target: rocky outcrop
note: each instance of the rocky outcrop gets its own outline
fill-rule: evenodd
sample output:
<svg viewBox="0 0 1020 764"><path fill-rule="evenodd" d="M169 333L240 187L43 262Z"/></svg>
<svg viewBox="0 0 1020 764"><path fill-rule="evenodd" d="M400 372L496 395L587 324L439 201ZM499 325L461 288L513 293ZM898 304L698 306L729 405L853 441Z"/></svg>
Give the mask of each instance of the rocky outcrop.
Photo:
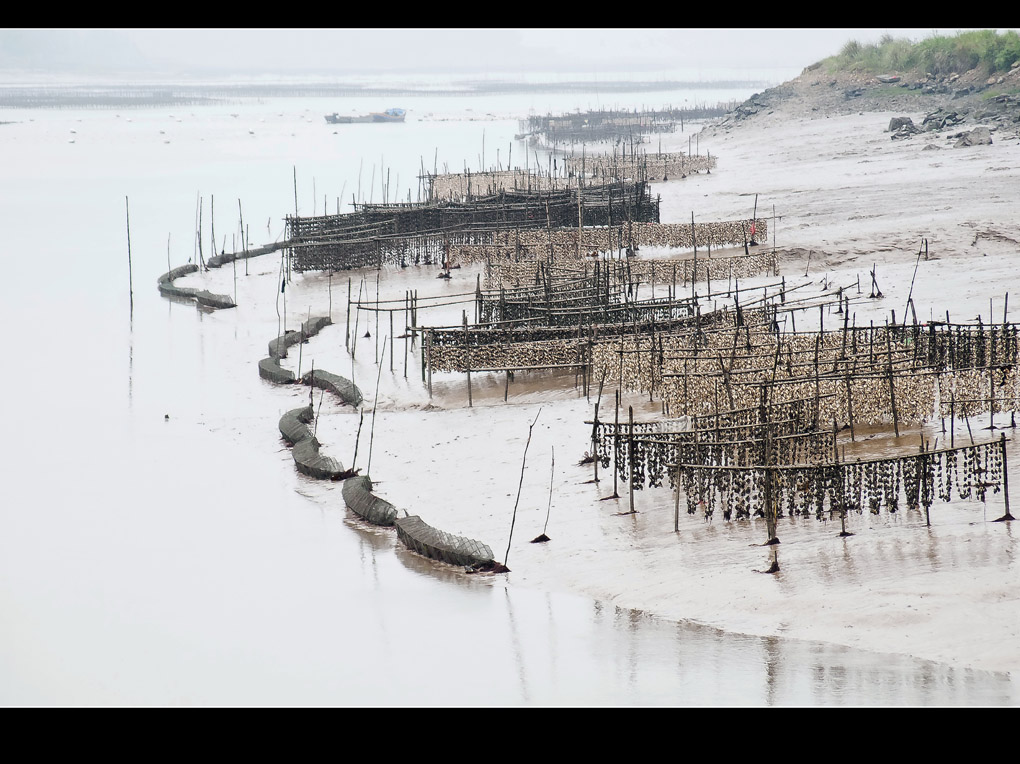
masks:
<svg viewBox="0 0 1020 764"><path fill-rule="evenodd" d="M911 118L907 117L896 117L891 119L888 131L893 133L891 137L892 140L900 140L921 132L921 130L915 126Z"/></svg>
<svg viewBox="0 0 1020 764"><path fill-rule="evenodd" d="M992 144L992 140L990 132L988 128L982 126L960 134L953 148L966 147L980 145L988 145Z"/></svg>
<svg viewBox="0 0 1020 764"><path fill-rule="evenodd" d="M962 121L965 117L955 110L948 110L940 108L927 114L922 122L922 126L927 130L932 131L945 129L946 127L955 125Z"/></svg>

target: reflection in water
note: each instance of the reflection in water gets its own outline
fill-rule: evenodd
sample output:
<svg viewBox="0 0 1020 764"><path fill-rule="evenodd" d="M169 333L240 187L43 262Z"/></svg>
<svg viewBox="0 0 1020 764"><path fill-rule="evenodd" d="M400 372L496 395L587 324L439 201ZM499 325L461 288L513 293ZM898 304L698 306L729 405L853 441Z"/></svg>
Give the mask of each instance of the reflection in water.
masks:
<svg viewBox="0 0 1020 764"><path fill-rule="evenodd" d="M762 643L765 663L766 705L776 705L777 699L777 685L783 673L782 654L778 638L770 636L762 638Z"/></svg>
<svg viewBox="0 0 1020 764"><path fill-rule="evenodd" d="M528 704L531 700L528 687L525 656L521 648L521 642L514 616L514 610L508 587L504 587L504 593L511 639L513 646L516 665L520 682L521 699L524 704Z"/></svg>
<svg viewBox="0 0 1020 764"><path fill-rule="evenodd" d="M627 663L629 671L628 680L628 688L636 687L639 679L638 670L640 659L639 646L636 638L644 613L638 610L628 610L626 614L627 630L623 633L627 634Z"/></svg>
<svg viewBox="0 0 1020 764"><path fill-rule="evenodd" d="M554 680L558 679L559 667L557 659L559 648L557 636L558 630L556 626L555 614L552 597L547 591L545 599L547 620L549 631L549 637L548 641L549 649L550 675Z"/></svg>
<svg viewBox="0 0 1020 764"><path fill-rule="evenodd" d="M129 324L129 333L128 342L129 348L128 383L128 410L133 411L133 395L134 373L134 332L133 309Z"/></svg>

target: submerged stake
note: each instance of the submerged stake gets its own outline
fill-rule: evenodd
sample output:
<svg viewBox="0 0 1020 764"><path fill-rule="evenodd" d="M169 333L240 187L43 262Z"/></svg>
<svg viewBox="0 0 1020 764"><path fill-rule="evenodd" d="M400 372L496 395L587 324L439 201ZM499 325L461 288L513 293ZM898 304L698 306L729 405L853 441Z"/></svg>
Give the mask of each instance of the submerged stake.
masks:
<svg viewBox="0 0 1020 764"><path fill-rule="evenodd" d="M554 447L552 448L551 469L550 479L549 500L545 524L543 528L543 533L539 536L532 540L532 543L538 543L545 542L550 540L546 533L550 514L553 489L555 460L554 455Z"/></svg>

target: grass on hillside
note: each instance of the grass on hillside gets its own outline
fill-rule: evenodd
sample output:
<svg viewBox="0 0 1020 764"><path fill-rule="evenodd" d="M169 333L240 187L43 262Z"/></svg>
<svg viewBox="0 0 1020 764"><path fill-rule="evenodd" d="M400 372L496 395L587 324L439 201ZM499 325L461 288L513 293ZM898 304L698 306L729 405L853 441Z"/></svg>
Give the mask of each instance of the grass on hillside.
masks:
<svg viewBox="0 0 1020 764"><path fill-rule="evenodd" d="M941 76L969 71L981 66L989 74L1008 71L1014 62L1020 61L1020 35L1013 31L998 34L994 29L969 32L963 32L951 37L933 36L917 43L885 34L877 44L862 45L855 40L848 41L837 55L826 59L822 62L830 72L848 71L872 74L913 71Z"/></svg>

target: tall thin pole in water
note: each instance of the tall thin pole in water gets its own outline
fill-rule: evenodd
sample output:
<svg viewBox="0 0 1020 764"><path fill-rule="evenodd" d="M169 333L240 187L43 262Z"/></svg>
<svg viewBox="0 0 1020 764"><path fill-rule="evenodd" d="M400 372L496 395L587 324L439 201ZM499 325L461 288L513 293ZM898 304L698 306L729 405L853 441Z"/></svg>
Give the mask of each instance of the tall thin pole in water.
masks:
<svg viewBox="0 0 1020 764"><path fill-rule="evenodd" d="M198 243L199 241L197 231L198 231L199 211L199 205L200 197L198 192L196 192L196 201L195 224L195 235L193 238L193 260L197 265L199 261L198 252Z"/></svg>
<svg viewBox="0 0 1020 764"><path fill-rule="evenodd" d="M297 226L298 210L297 180L296 177L296 164L293 167L293 183L294 189L295 211L295 227ZM287 255L287 280L290 281L290 254L293 248L289 248Z"/></svg>
<svg viewBox="0 0 1020 764"><path fill-rule="evenodd" d="M360 412L359 424L356 436L356 441L354 453L352 460L352 470L355 469L357 453L360 440L360 434L364 417L363 406Z"/></svg>
<svg viewBox="0 0 1020 764"><path fill-rule="evenodd" d="M210 201L210 218L211 234L212 256L216 256L215 247L216 241L215 237L214 218L214 196L211 194Z"/></svg>
<svg viewBox="0 0 1020 764"><path fill-rule="evenodd" d="M248 275L247 257L244 233L243 214L241 205L241 201L238 197L239 214L240 232L242 240L242 249L245 253L245 275Z"/></svg>
<svg viewBox="0 0 1020 764"><path fill-rule="evenodd" d="M371 459L372 453L372 448L374 440L374 427L378 402L379 385L382 367L380 363L377 375L377 380L375 398L372 415L372 421L370 431L370 440L368 462L366 468L366 474L370 474ZM386 338L384 338L383 345L383 354L385 354L385 346Z"/></svg>
<svg viewBox="0 0 1020 764"><path fill-rule="evenodd" d="M283 333L282 324L282 317L281 317L279 304L280 300L280 295L283 290L282 284L283 274L283 258L281 255L281 261L279 274L277 283L282 285L280 291L276 291L276 309L278 317L278 337L277 352L281 354L281 357L285 357L285 347L282 346L282 337Z"/></svg>
<svg viewBox="0 0 1020 764"><path fill-rule="evenodd" d="M508 539L508 544L506 552L504 556L504 568L506 565L512 539L512 534L515 522L517 509L519 502L525 469L526 461L526 456L531 439L533 428L536 423L541 412L541 407L534 420L529 427L529 431L522 460L522 467L521 474L517 496L514 507L510 532Z"/></svg>
<svg viewBox="0 0 1020 764"><path fill-rule="evenodd" d="M127 233L128 256L129 270L129 291L130 313L133 317L133 281L132 264L130 240L129 204L127 195L125 198L126 221ZM169 262L169 253L168 255L168 264Z"/></svg>
<svg viewBox="0 0 1020 764"><path fill-rule="evenodd" d="M199 263L203 271L206 269L206 266L204 258L202 242L202 217L204 205L204 201L200 196L199 201L198 225L196 233L199 259Z"/></svg>

